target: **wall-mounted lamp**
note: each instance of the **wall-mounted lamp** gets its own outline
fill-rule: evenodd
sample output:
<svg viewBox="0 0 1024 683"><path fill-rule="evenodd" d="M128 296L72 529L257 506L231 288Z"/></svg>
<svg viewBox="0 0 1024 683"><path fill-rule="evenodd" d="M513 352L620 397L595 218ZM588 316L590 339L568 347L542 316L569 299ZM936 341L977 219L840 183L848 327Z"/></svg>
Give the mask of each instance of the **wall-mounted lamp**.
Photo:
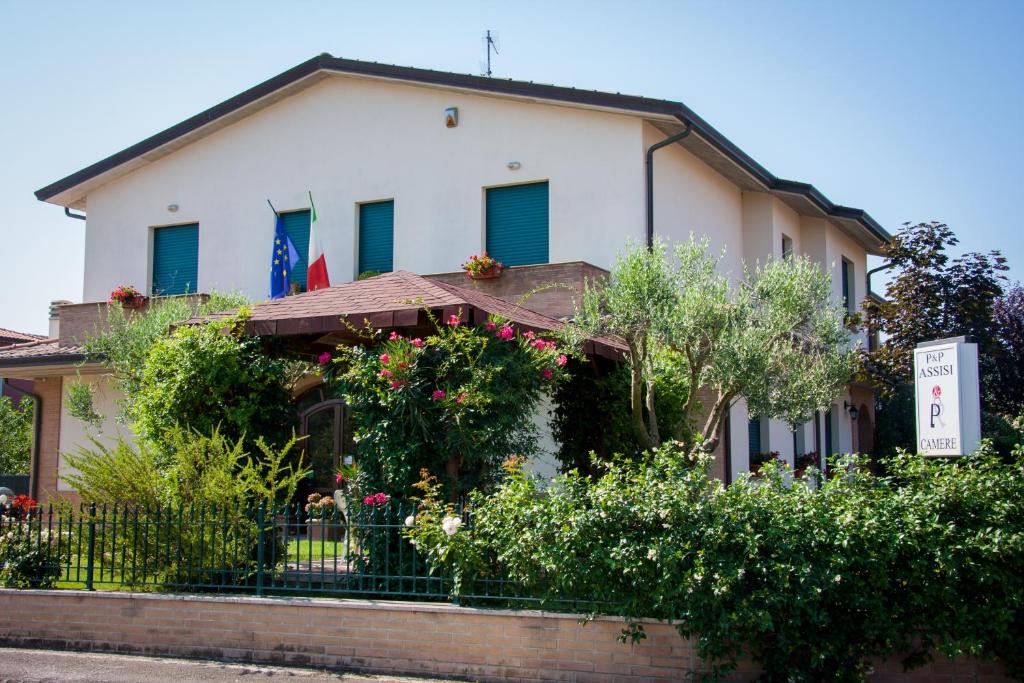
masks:
<svg viewBox="0 0 1024 683"><path fill-rule="evenodd" d="M517 161L511 161L507 163L507 168L510 170L519 170L521 167L521 163Z"/></svg>
<svg viewBox="0 0 1024 683"><path fill-rule="evenodd" d="M178 211L179 207L179 205L175 203L172 203L167 206L168 211L173 213Z"/></svg>
<svg viewBox="0 0 1024 683"><path fill-rule="evenodd" d="M851 420L857 420L859 413L857 406L844 401L844 408L848 413Z"/></svg>

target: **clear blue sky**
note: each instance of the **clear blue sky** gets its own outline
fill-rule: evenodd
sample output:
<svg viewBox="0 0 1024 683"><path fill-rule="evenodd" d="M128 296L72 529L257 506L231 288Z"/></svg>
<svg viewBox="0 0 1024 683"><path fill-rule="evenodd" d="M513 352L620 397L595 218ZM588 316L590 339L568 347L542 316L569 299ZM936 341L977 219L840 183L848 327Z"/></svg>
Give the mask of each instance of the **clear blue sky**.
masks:
<svg viewBox="0 0 1024 683"><path fill-rule="evenodd" d="M500 76L683 101L778 176L813 183L835 202L866 209L892 232L904 221L944 220L955 229L967 250L1001 249L1010 259L1012 279L1024 279L1024 237L1017 208L1024 181L1024 2L525 2L190 2L0 1L0 201L5 259L0 267L0 327L45 332L47 302L56 298L81 299L84 223L64 218L61 208L36 201L31 192L148 136L320 52L359 59L462 72L479 72L484 29L498 30L502 45L493 70Z"/></svg>

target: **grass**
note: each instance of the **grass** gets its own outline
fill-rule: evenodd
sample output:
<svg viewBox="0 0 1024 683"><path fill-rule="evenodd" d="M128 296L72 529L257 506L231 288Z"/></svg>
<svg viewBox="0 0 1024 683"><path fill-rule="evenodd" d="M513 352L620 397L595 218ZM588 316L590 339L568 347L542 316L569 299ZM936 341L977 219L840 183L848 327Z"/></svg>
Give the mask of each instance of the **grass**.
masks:
<svg viewBox="0 0 1024 683"><path fill-rule="evenodd" d="M346 554L346 543L344 539L338 541L316 540L311 541L307 538L301 537L289 538L287 556L288 562L292 562L338 558L339 564L344 561Z"/></svg>

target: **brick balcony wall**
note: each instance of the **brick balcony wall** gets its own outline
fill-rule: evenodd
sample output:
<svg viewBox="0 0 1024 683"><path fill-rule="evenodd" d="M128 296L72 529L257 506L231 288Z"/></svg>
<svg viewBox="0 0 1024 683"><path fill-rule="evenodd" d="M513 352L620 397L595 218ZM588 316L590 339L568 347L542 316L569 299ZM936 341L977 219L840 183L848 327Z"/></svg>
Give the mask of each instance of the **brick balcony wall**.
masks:
<svg viewBox="0 0 1024 683"><path fill-rule="evenodd" d="M301 598L271 598L0 589L0 645L185 657L299 665L381 674L442 676L489 682L566 681L570 683L689 680L687 672L700 669L693 647L666 624L645 621L647 639L634 646L615 641L624 624L620 619L601 618L581 626L577 615L530 611L483 610L442 604ZM988 682L1008 680L997 665L967 661L943 661L904 675L897 664L878 663L872 681ZM750 681L760 672L747 662L728 681Z"/></svg>
<svg viewBox="0 0 1024 683"><path fill-rule="evenodd" d="M609 272L585 262L569 262L563 263L513 267L505 270L498 279L471 280L463 271L425 275L425 277L458 286L476 289L482 292L525 307L553 318L559 319L572 316L587 282L607 277ZM551 284L559 286L534 294L521 302L523 296L539 287Z"/></svg>

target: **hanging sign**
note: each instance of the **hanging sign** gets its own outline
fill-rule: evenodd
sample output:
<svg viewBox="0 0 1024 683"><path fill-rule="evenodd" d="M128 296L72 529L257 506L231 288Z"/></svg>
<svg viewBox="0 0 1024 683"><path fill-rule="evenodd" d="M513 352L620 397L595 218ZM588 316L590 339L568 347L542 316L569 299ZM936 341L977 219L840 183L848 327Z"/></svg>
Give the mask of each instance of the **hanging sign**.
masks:
<svg viewBox="0 0 1024 683"><path fill-rule="evenodd" d="M958 456L970 453L978 447L981 437L978 362L977 344L968 342L966 336L920 343L914 351L915 401L918 447L918 453L930 456Z"/></svg>

